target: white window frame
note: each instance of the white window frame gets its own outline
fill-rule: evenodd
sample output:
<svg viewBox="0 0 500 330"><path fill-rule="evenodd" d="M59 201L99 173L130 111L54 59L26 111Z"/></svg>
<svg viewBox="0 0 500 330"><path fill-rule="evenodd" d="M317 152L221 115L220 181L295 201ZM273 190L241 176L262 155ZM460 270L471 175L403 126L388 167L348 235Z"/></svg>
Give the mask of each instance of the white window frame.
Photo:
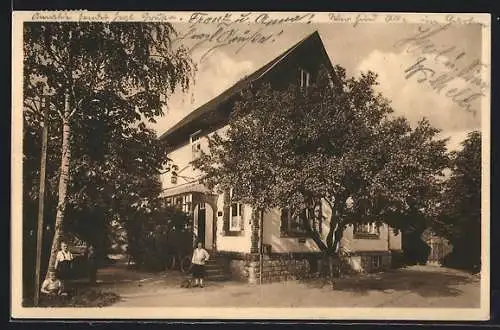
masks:
<svg viewBox="0 0 500 330"><path fill-rule="evenodd" d="M242 230L241 226L243 214L242 213L242 203L234 202L235 203L232 202L233 194L233 190L231 187L230 192L230 197L229 218L229 230L232 231L240 231ZM233 215L233 211L236 211L236 215L234 217Z"/></svg>
<svg viewBox="0 0 500 330"><path fill-rule="evenodd" d="M191 214L192 210L192 195L190 194L186 195L183 195L182 198L182 211L189 215Z"/></svg>
<svg viewBox="0 0 500 330"><path fill-rule="evenodd" d="M377 237L380 233L379 228L375 222L370 222L372 223L360 224L355 224L355 234L366 235L377 235Z"/></svg>
<svg viewBox="0 0 500 330"><path fill-rule="evenodd" d="M173 203L172 197L168 197L164 199L165 205L167 207L172 207Z"/></svg>
<svg viewBox="0 0 500 330"><path fill-rule="evenodd" d="M371 257L371 265L372 269L378 269L382 267L382 256L378 255L375 255Z"/></svg>
<svg viewBox="0 0 500 330"><path fill-rule="evenodd" d="M200 140L201 138L201 130L199 130L195 132L190 135L190 143L192 144Z"/></svg>
<svg viewBox="0 0 500 330"><path fill-rule="evenodd" d="M287 222L286 226L282 235L286 236L297 237L306 237L308 234L306 228L302 228L303 217L309 218L309 209L306 208L294 216L292 216L292 212L289 208L281 209L281 212L286 212ZM298 226L294 225L298 224Z"/></svg>
<svg viewBox="0 0 500 330"><path fill-rule="evenodd" d="M190 135L190 142L192 153L192 159L194 160L200 157L201 153L201 139L202 137L200 133L201 133L201 130L199 130L194 133Z"/></svg>
<svg viewBox="0 0 500 330"><path fill-rule="evenodd" d="M310 86L310 78L311 76L309 72L301 68L299 68L300 76L300 87L302 88L306 88Z"/></svg>

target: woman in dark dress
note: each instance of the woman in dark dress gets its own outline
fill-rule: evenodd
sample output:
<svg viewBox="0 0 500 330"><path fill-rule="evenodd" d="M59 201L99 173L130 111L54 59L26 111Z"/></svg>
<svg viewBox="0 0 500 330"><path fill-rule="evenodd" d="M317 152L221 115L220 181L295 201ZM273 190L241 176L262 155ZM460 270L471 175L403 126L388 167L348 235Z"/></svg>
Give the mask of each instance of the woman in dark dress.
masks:
<svg viewBox="0 0 500 330"><path fill-rule="evenodd" d="M57 253L55 265L55 269L57 270L57 274L59 278L63 281L65 281L71 278L72 266L73 256L71 252L69 251L68 246L65 242L61 242L61 250Z"/></svg>

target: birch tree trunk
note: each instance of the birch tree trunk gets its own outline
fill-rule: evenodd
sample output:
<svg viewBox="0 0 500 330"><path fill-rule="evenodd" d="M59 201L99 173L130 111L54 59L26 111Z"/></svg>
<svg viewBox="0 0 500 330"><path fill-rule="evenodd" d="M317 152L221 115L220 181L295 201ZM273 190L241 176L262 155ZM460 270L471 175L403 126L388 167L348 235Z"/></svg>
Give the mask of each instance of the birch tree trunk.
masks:
<svg viewBox="0 0 500 330"><path fill-rule="evenodd" d="M62 227L65 213L67 189L69 178L70 148L70 127L69 123L70 111L70 106L69 93L65 94L64 112L62 120L63 126L61 153L61 161L58 194L58 201L52 246L51 247L51 252L48 267L49 269L54 267L58 250L61 242L62 234Z"/></svg>

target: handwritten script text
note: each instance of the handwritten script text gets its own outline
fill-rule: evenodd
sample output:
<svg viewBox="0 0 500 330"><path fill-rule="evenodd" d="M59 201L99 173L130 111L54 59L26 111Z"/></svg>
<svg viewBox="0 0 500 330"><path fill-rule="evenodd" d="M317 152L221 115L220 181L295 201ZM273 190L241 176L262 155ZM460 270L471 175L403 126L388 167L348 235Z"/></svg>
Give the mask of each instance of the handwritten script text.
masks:
<svg viewBox="0 0 500 330"><path fill-rule="evenodd" d="M434 37L450 28L453 23L451 22L446 24L419 26L416 33L406 38L398 40L394 45L395 48L403 48L406 53L415 56L416 60L411 65L404 69L404 74L406 79L414 79L421 84L426 84L437 93L449 98L459 106L469 112L476 113L475 101L479 99L486 94L489 89L489 84L482 79L482 70L487 66L478 58L466 59L468 54L454 45L446 45L438 44L432 40Z"/></svg>

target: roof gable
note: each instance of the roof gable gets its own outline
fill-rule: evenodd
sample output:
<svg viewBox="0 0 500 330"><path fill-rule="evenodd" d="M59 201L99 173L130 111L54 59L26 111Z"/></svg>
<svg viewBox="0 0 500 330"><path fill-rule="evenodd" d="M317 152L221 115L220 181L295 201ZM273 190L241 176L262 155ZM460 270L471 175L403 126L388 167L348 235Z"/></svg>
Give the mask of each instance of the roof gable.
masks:
<svg viewBox="0 0 500 330"><path fill-rule="evenodd" d="M194 110L159 137L172 145L176 145L187 139L191 133L204 128L203 126L215 127L224 125L228 117L230 109L222 109L243 90L252 84L265 80L268 75L275 71L286 63L288 59L292 57L294 53L301 51L306 51L309 53L316 51L323 60L328 69L333 70L332 64L325 49L318 32L315 31L269 62L253 73L243 78L216 97Z"/></svg>

